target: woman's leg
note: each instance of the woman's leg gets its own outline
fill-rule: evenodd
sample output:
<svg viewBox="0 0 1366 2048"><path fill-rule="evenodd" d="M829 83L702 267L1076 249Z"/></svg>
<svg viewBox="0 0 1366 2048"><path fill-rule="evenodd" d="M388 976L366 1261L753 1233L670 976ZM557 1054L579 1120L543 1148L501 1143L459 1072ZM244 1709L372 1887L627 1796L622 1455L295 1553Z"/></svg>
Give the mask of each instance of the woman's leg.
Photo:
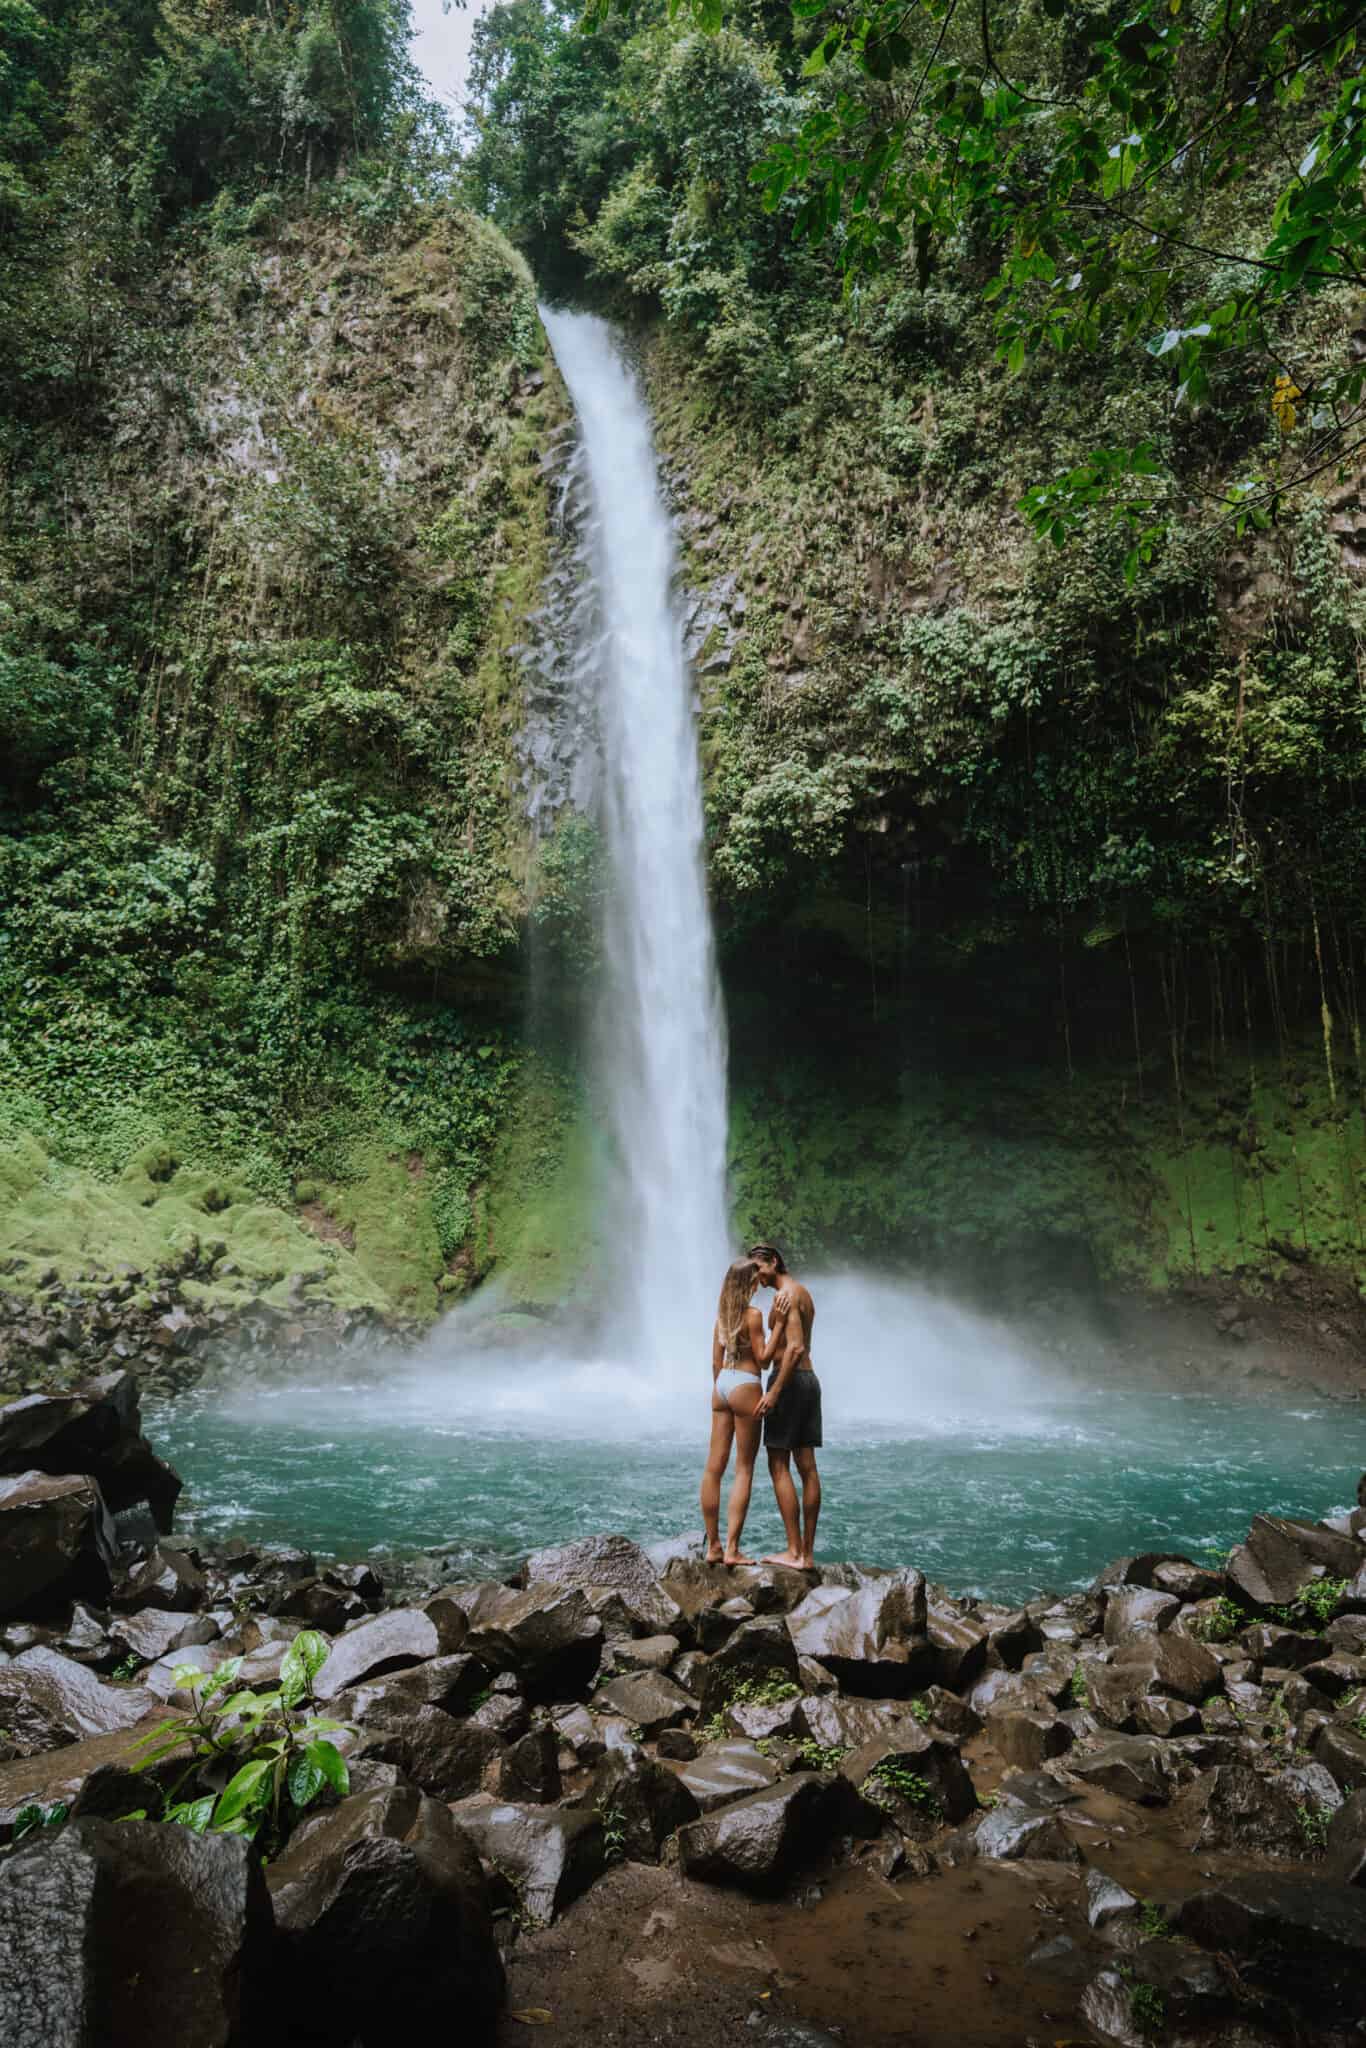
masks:
<svg viewBox="0 0 1366 2048"><path fill-rule="evenodd" d="M711 1439L701 1484L700 1501L706 1541L705 1554L708 1562L722 1561L722 1549L719 1536L719 1516L721 1481L729 1460L734 1431L734 1420L729 1409L714 1399L711 1417Z"/></svg>
<svg viewBox="0 0 1366 2048"><path fill-rule="evenodd" d="M727 1538L724 1561L728 1564L753 1562L740 1551L741 1537L751 1498L754 1466L761 1439L762 1420L754 1414L750 1412L734 1411L733 1422L736 1450L736 1466L729 1497ZM757 1403L757 1392L753 1397L753 1403Z"/></svg>

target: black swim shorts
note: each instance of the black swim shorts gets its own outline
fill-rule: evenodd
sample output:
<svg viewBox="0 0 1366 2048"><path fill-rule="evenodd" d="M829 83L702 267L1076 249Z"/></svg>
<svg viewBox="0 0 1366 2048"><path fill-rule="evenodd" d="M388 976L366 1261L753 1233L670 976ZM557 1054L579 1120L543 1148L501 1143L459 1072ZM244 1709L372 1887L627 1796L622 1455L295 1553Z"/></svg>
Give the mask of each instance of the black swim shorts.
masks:
<svg viewBox="0 0 1366 2048"><path fill-rule="evenodd" d="M788 1451L822 1447L822 1411L820 1382L814 1370L798 1370L792 1374L776 1406L764 1418L764 1449ZM776 1377L776 1368L768 1383L770 1390Z"/></svg>

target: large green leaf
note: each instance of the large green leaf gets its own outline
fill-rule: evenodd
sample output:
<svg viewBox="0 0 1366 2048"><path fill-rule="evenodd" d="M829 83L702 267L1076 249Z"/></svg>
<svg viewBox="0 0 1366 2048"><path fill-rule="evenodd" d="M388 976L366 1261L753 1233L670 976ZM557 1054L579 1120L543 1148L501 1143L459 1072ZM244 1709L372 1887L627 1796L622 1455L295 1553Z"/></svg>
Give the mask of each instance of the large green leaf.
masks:
<svg viewBox="0 0 1366 2048"><path fill-rule="evenodd" d="M284 1657L281 1666L281 1692L286 1704L293 1705L309 1692L313 1680L321 1670L329 1654L329 1646L325 1637L316 1630L304 1630L295 1637Z"/></svg>
<svg viewBox="0 0 1366 2048"><path fill-rule="evenodd" d="M242 1767L229 1782L219 1797L214 1812L214 1828L222 1828L264 1801L269 1795L270 1777L274 1767L272 1759L255 1759Z"/></svg>
<svg viewBox="0 0 1366 2048"><path fill-rule="evenodd" d="M349 1791L349 1772L345 1760L332 1743L319 1739L310 1743L304 1753L307 1760L317 1768L338 1796L345 1797Z"/></svg>

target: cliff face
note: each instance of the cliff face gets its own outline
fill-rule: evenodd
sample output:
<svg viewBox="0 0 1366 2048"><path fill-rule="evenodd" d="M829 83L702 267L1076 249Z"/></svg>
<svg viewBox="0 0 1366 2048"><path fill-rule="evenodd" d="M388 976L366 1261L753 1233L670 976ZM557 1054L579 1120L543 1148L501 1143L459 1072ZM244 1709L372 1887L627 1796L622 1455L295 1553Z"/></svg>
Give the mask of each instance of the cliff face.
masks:
<svg viewBox="0 0 1366 2048"><path fill-rule="evenodd" d="M6 720L14 743L0 851L5 920L0 1234L16 1286L114 1264L191 1272L207 1301L307 1287L307 1297L426 1313L472 1274L479 1188L520 1057L498 999L526 907L527 844L517 793L521 674L507 652L538 595L545 557L546 491L539 460L563 406L525 266L493 228L453 206L431 206L374 230L330 210L325 191L244 239L187 238L123 303L112 347L72 413L10 421L5 525L0 535ZM196 1225L211 1249L179 1267L174 1243Z"/></svg>

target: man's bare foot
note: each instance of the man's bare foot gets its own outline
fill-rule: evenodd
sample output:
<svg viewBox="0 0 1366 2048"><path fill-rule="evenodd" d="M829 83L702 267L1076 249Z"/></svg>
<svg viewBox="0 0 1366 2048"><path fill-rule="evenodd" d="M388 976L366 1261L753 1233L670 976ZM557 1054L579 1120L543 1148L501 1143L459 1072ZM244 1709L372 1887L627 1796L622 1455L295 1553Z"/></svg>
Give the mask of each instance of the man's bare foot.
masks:
<svg viewBox="0 0 1366 2048"><path fill-rule="evenodd" d="M816 1569L814 1558L813 1554L805 1554L800 1561L800 1568L804 1570L809 1571Z"/></svg>
<svg viewBox="0 0 1366 2048"><path fill-rule="evenodd" d="M713 1565L725 1562L723 1549L719 1542L714 1546L708 1547L705 1553L705 1562Z"/></svg>
<svg viewBox="0 0 1366 2048"><path fill-rule="evenodd" d="M762 1562L797 1569L802 1568L803 1561L798 1554L789 1551L778 1554L771 1554L763 1557Z"/></svg>
<svg viewBox="0 0 1366 2048"><path fill-rule="evenodd" d="M751 1564L757 1561L746 1554L726 1552L721 1561L728 1567Z"/></svg>

